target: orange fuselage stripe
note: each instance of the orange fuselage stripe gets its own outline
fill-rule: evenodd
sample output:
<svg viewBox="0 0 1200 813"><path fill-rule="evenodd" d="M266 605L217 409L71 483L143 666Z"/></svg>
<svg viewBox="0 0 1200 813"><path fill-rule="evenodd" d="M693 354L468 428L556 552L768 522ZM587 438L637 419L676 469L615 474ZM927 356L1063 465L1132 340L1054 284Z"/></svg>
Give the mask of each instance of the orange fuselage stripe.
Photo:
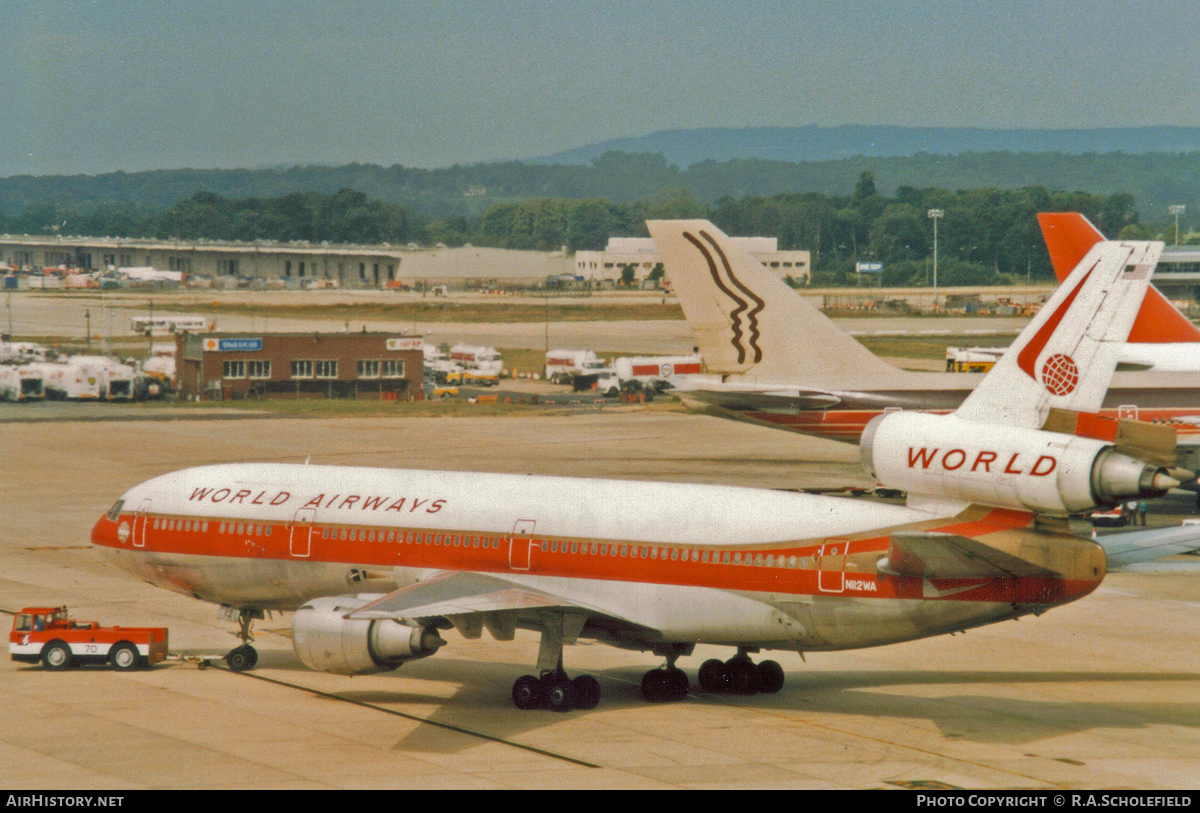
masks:
<svg viewBox="0 0 1200 813"><path fill-rule="evenodd" d="M786 546L713 546L516 536L396 527L251 523L200 517L124 514L115 523L102 518L92 541L103 546L137 552L259 560L304 561L386 567L404 567L663 584L797 595L831 595L886 599L924 599L924 580L843 569L846 549L827 559L837 567L821 570L821 549L828 541L846 545L847 539L830 539ZM954 600L1048 603L1091 592L1099 581L1028 578L935 580L940 591L974 584L974 589L952 594ZM955 522L928 531L976 536L1027 526L1031 514L996 508L980 519ZM850 558L863 553L886 554L890 538L886 535L848 541ZM808 559L808 567L765 565L767 555L781 561ZM128 522L132 532L128 542L118 543L115 528L119 522ZM322 530L339 537L343 529L359 539L322 538ZM259 528L259 533L233 533L236 524ZM207 524L208 530L181 530L186 522ZM692 561L693 552L700 558L705 554L730 561ZM292 533L308 535L307 546L300 537L293 555ZM134 546L134 534L140 540L144 534L145 544ZM374 542L366 539L370 532L377 534ZM628 555L612 554L624 547ZM165 528L173 520L180 528ZM568 553L577 544L580 553ZM677 550L679 559L668 558ZM731 561L740 554L741 564ZM397 541L385 541L394 533Z"/></svg>

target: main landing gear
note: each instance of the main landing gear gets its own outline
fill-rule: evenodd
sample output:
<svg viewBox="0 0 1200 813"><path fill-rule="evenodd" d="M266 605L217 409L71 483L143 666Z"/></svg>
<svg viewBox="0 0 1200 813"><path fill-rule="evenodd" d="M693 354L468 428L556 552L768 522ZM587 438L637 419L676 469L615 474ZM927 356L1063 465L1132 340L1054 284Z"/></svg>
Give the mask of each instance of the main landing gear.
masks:
<svg viewBox="0 0 1200 813"><path fill-rule="evenodd" d="M515 681L512 691L513 704L523 710L543 708L561 713L575 709L588 710L596 708L602 695L600 685L594 677L585 675L571 679L563 669L562 654L564 643L574 643L586 620L586 615L564 614L544 617L538 657L539 677L524 675Z"/></svg>
<svg viewBox="0 0 1200 813"><path fill-rule="evenodd" d="M784 684L784 673L782 668L776 661L766 660L755 665L745 650L739 650L738 654L729 660L724 662L714 659L706 660L700 668L698 677L701 688L705 691L716 694L723 693L750 695L758 693L778 693Z"/></svg>
<svg viewBox="0 0 1200 813"><path fill-rule="evenodd" d="M689 680L685 672L675 665L676 660L685 652L677 650L666 653L667 662L662 667L650 670L644 674L641 683L641 689L644 699L650 702L678 702L686 698L690 688Z"/></svg>
<svg viewBox="0 0 1200 813"><path fill-rule="evenodd" d="M558 712L565 712L575 709L586 710L595 709L600 700L601 690L598 681L590 675L584 675L571 679L562 669L560 664L556 669L545 673L539 678L528 674L515 680L512 691L512 699L517 708L524 710L543 708Z"/></svg>
<svg viewBox="0 0 1200 813"><path fill-rule="evenodd" d="M248 643L254 640L250 631L254 620L264 618L264 612L258 609L248 608L240 608L235 615L239 625L239 631L235 634L243 641L242 645L230 650L225 656L225 660L230 670L236 672L243 672L254 668L258 661L258 652ZM232 613L231 608L221 608L225 611Z"/></svg>

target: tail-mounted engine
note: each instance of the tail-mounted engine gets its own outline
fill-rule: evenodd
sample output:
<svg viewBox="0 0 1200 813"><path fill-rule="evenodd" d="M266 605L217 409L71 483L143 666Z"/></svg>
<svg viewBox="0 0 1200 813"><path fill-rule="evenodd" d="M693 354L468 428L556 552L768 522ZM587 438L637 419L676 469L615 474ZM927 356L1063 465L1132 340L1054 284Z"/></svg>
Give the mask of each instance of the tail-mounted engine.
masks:
<svg viewBox="0 0 1200 813"><path fill-rule="evenodd" d="M900 412L878 416L867 425L860 444L860 455L865 471L882 485L924 495L1060 515L1086 511L1101 505L1162 495L1179 484L1166 468L1120 452L1113 442L1058 432L971 423L952 415Z"/></svg>
<svg viewBox="0 0 1200 813"><path fill-rule="evenodd" d="M412 626L393 619L349 620L344 616L368 603L369 598L356 596L338 596L314 599L297 610L293 618L293 644L296 653L303 663L311 669L345 675L353 675L394 669L404 662L433 655L445 642L435 628Z"/></svg>

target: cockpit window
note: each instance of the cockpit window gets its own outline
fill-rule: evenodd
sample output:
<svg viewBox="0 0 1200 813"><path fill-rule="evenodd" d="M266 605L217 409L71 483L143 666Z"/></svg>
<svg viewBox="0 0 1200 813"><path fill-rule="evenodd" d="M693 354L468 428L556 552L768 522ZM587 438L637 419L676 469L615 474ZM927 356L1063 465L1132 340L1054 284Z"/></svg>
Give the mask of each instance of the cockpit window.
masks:
<svg viewBox="0 0 1200 813"><path fill-rule="evenodd" d="M111 521L116 521L120 514L124 504L124 500L118 500L111 509L107 512L106 517Z"/></svg>

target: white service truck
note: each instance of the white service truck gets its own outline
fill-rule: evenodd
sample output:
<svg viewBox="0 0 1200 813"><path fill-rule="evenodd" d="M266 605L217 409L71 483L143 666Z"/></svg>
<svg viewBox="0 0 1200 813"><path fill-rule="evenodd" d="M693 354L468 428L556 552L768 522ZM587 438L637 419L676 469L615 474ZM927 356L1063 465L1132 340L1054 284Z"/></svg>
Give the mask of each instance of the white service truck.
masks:
<svg viewBox="0 0 1200 813"><path fill-rule="evenodd" d="M648 390L660 390L670 385L671 380L683 376L698 375L703 372L703 359L698 353L685 356L621 357L614 360L611 369L598 370L594 390L607 396L616 396L621 390L631 388L633 382Z"/></svg>
<svg viewBox="0 0 1200 813"><path fill-rule="evenodd" d="M571 384L577 375L589 375L601 372L607 368L607 361L590 350L560 350L551 350L546 354L545 369L545 378L553 383L560 384Z"/></svg>
<svg viewBox="0 0 1200 813"><path fill-rule="evenodd" d="M503 366L501 354L494 347L457 344L448 349L451 362L461 365L463 369L461 383L485 386L498 386Z"/></svg>

